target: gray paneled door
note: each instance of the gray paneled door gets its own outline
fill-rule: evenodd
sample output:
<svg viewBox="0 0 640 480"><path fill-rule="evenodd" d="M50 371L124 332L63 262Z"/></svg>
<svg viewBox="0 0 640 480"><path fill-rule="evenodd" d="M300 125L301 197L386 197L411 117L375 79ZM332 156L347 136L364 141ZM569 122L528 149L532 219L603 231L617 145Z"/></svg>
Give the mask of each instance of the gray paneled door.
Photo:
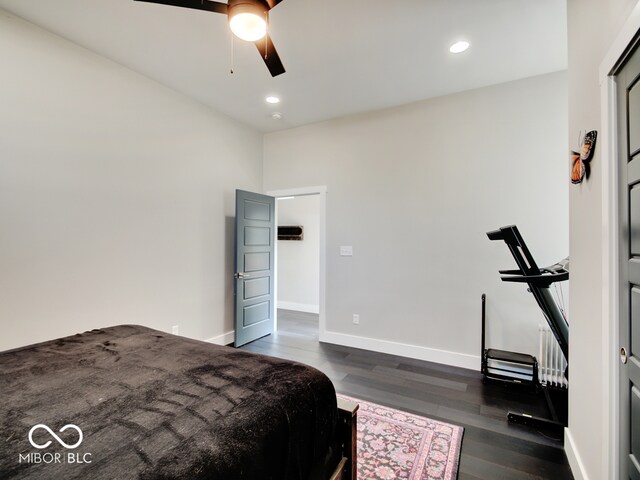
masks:
<svg viewBox="0 0 640 480"><path fill-rule="evenodd" d="M620 292L620 364L620 479L640 479L640 81L640 50L636 48L615 75L617 92L618 122L619 182Z"/></svg>
<svg viewBox="0 0 640 480"><path fill-rule="evenodd" d="M235 340L234 345L238 347L272 333L274 328L274 255L275 223L275 198L251 192L236 190L235 268Z"/></svg>

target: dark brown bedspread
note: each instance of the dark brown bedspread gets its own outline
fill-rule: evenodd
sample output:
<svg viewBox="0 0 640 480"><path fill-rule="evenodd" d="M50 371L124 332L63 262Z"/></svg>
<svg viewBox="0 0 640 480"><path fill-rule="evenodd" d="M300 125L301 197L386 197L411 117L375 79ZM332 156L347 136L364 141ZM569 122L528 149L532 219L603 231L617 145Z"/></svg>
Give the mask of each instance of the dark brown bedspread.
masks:
<svg viewBox="0 0 640 480"><path fill-rule="evenodd" d="M233 479L286 480L326 478L323 472L339 453L334 449L337 414L335 391L329 379L320 372L304 365L175 336L140 326L124 325L89 332L0 353L0 478L51 479ZM67 423L77 426L83 434L82 444L70 449L79 439L79 432L72 427L60 431ZM38 424L46 425L61 441L43 427L35 428L29 441L29 431Z"/></svg>

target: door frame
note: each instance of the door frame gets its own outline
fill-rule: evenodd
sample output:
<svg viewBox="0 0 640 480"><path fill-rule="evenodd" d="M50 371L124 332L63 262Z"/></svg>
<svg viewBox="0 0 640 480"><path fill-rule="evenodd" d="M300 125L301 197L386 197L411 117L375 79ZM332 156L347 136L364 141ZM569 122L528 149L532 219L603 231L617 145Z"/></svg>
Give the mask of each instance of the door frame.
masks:
<svg viewBox="0 0 640 480"><path fill-rule="evenodd" d="M296 188L266 191L266 195L272 196L276 198L276 229L278 222L278 205L277 198L282 197L312 195L319 195L319 341L324 341L326 329L326 220L326 202L327 186L310 186ZM274 329L277 331L278 320L277 315L277 304L278 296L277 289L278 271L277 267L278 257L278 242L276 242L275 255L275 273L274 278L275 282L274 293L275 300L274 305Z"/></svg>
<svg viewBox="0 0 640 480"><path fill-rule="evenodd" d="M603 282L602 289L602 330L603 364L606 368L602 386L604 394L603 403L603 416L609 423L604 432L604 448L607 453L605 463L605 478L618 479L620 474L618 470L620 451L618 426L620 421L619 400L619 384L618 351L620 319L618 301L619 296L618 201L618 170L616 85L611 74L625 56L629 47L633 44L640 26L640 2L634 8L607 52L599 68L602 140L601 147L602 201L602 222L601 239L603 248L602 259Z"/></svg>

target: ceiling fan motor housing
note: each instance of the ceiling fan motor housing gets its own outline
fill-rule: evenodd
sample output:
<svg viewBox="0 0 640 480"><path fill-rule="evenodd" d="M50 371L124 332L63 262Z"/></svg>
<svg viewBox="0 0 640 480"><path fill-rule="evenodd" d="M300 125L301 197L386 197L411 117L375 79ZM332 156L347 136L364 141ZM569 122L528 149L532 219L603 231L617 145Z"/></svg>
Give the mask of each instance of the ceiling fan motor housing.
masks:
<svg viewBox="0 0 640 480"><path fill-rule="evenodd" d="M229 18L239 13L251 13L263 16L267 15L270 8L268 4L260 0L228 0L228 14Z"/></svg>

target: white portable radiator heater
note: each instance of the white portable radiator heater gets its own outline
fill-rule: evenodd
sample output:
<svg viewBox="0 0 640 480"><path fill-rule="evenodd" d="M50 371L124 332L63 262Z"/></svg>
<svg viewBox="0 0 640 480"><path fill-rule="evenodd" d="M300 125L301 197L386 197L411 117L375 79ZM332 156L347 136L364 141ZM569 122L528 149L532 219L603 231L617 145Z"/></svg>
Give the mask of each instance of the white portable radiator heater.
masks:
<svg viewBox="0 0 640 480"><path fill-rule="evenodd" d="M562 388L568 388L568 382L564 373L567 367L567 362L555 337L548 326L540 324L538 329L539 335L538 375L538 380L541 385Z"/></svg>

